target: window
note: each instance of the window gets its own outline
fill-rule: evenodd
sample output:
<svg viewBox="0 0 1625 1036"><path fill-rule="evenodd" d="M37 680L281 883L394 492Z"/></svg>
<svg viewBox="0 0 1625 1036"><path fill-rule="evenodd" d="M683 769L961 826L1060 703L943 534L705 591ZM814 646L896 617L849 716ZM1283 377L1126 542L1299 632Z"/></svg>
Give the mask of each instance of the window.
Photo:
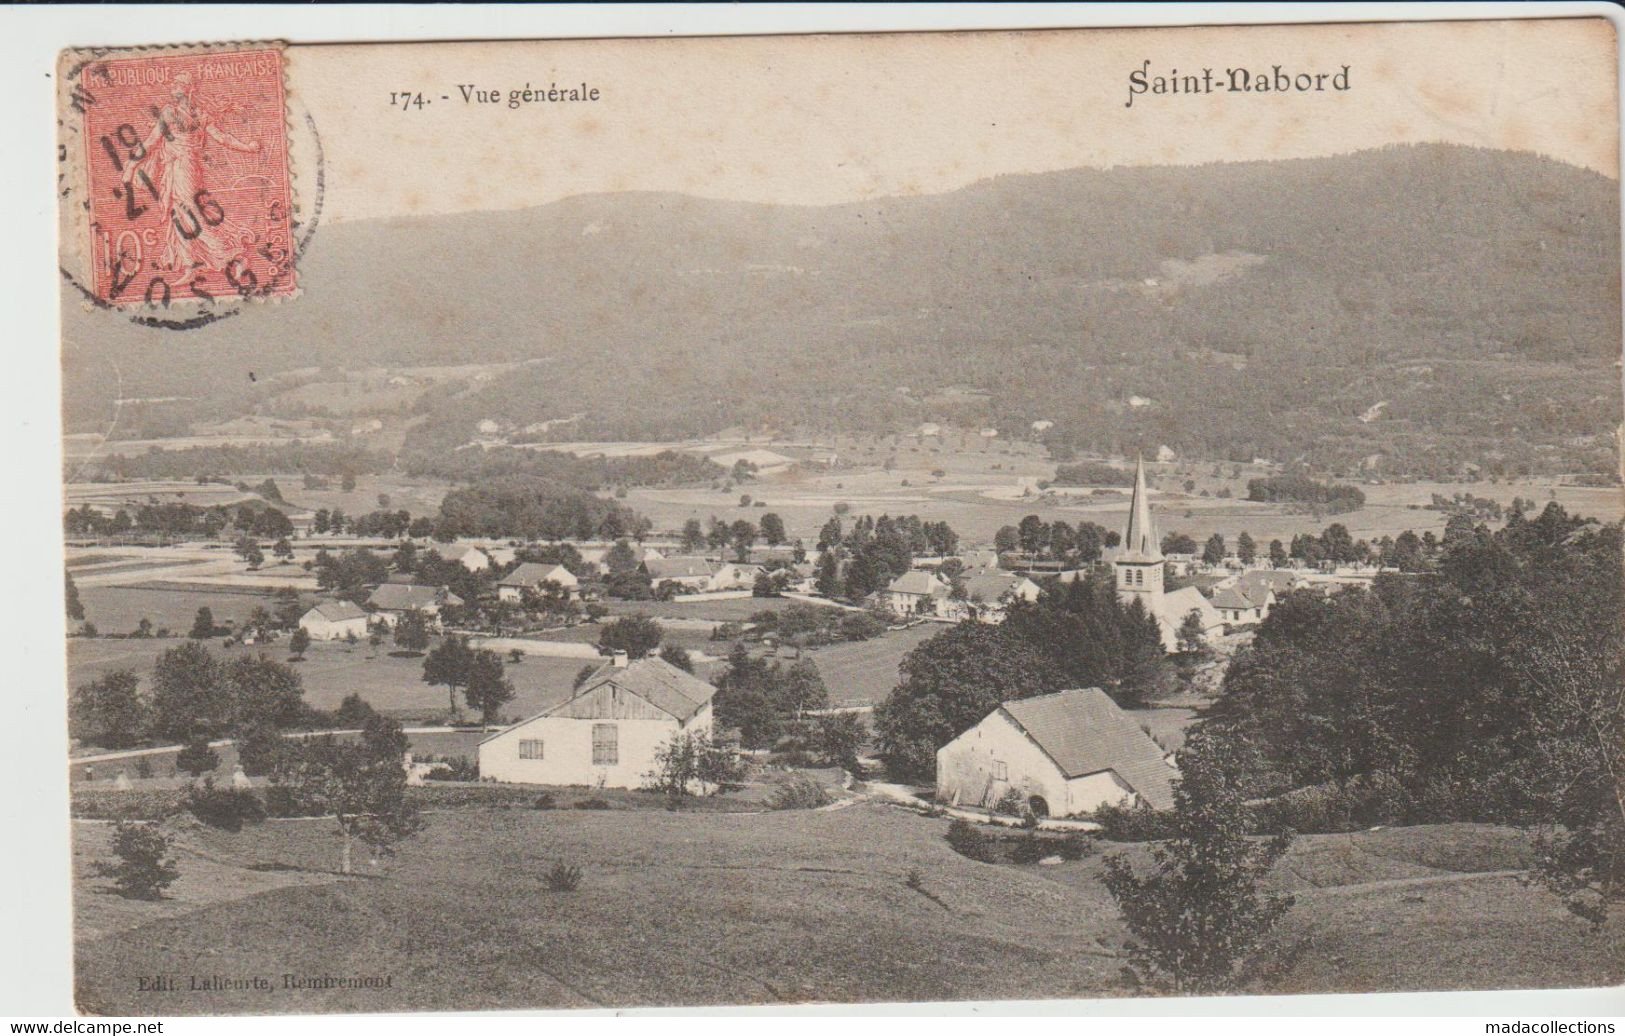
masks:
<svg viewBox="0 0 1625 1036"><path fill-rule="evenodd" d="M544 759L543 750L543 741L539 739L522 739L519 743L519 758L523 760L540 760Z"/></svg>
<svg viewBox="0 0 1625 1036"><path fill-rule="evenodd" d="M999 760L994 760L992 763L993 777L997 780L1003 781L1008 779L1008 771L1006 762Z"/></svg>
<svg viewBox="0 0 1625 1036"><path fill-rule="evenodd" d="M594 723L592 730L592 765L618 765L618 750L617 727L611 723Z"/></svg>

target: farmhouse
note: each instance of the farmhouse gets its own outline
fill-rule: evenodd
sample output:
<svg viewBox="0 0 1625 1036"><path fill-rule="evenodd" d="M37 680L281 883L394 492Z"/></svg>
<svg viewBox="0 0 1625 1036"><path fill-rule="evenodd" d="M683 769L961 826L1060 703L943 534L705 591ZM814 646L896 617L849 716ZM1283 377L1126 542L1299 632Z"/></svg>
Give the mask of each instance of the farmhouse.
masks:
<svg viewBox="0 0 1625 1036"><path fill-rule="evenodd" d="M995 570L990 570L967 575L963 580L963 598L951 597L941 602L940 611L943 617L957 620L974 617L983 622L998 624L1004 620L1009 605L1017 600L1036 601L1041 593L1039 585L1026 576Z"/></svg>
<svg viewBox="0 0 1625 1036"><path fill-rule="evenodd" d="M352 634L359 638L367 636L370 616L364 609L349 601L337 600L319 603L302 615L298 623L311 638L318 640L341 640Z"/></svg>
<svg viewBox="0 0 1625 1036"><path fill-rule="evenodd" d="M521 563L513 572L497 582L498 598L503 601L517 602L521 600L526 589L541 592L546 584L552 584L558 587L567 600L579 591L579 579L561 564Z"/></svg>
<svg viewBox="0 0 1625 1036"><path fill-rule="evenodd" d="M1267 617L1271 608L1280 598L1293 589L1306 585L1306 581L1291 572L1272 569L1248 570L1217 584L1213 589L1212 603L1226 623L1237 624L1242 623L1255 624Z"/></svg>
<svg viewBox="0 0 1625 1036"><path fill-rule="evenodd" d="M656 764L655 752L677 735L711 730L712 721L711 699L716 690L709 684L654 656L629 663L621 655L588 678L569 699L486 738L477 748L481 777L501 782L629 788L641 787Z"/></svg>
<svg viewBox="0 0 1625 1036"><path fill-rule="evenodd" d="M732 563L725 563L718 566L705 589L715 592L753 588L756 577L764 570L762 566L752 564Z"/></svg>
<svg viewBox="0 0 1625 1036"><path fill-rule="evenodd" d="M446 606L457 606L464 603L460 597L442 587L413 584L390 583L386 582L375 589L367 602L382 619L393 626L399 616L409 610L416 609L432 619L437 618L441 609Z"/></svg>
<svg viewBox="0 0 1625 1036"><path fill-rule="evenodd" d="M676 556L644 561L644 566L652 583L675 582L690 590L700 590L707 589L713 577L720 567L717 563L703 557L691 556Z"/></svg>
<svg viewBox="0 0 1625 1036"><path fill-rule="evenodd" d="M935 572L914 569L896 578L881 594L882 601L895 614L903 617L920 615L927 616L940 616L943 603L949 599L952 587Z"/></svg>
<svg viewBox="0 0 1625 1036"><path fill-rule="evenodd" d="M1204 640L1210 640L1222 633L1224 621L1217 609L1192 585L1169 593L1164 590L1165 560L1152 522L1142 460L1137 459L1128 523L1120 549L1113 561L1119 598L1126 605L1137 599L1157 622L1165 651L1179 650L1179 630L1193 612L1198 618Z"/></svg>
<svg viewBox="0 0 1625 1036"><path fill-rule="evenodd" d="M1065 690L1052 694L1005 702L976 725L941 748L937 754L937 793L939 801L954 805L992 808L1013 790L1038 815L1070 816L1125 802L1166 810L1173 805L1173 782L1177 775L1161 748L1099 688Z"/></svg>

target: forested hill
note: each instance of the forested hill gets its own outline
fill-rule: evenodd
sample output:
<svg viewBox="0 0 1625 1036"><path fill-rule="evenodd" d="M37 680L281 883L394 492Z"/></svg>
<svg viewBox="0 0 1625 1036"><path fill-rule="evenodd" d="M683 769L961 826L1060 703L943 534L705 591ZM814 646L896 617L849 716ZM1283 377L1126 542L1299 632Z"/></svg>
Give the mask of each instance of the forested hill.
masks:
<svg viewBox="0 0 1625 1036"><path fill-rule="evenodd" d="M366 222L321 228L302 266L303 297L189 333L161 332L65 306L69 427L93 425L115 394L239 399L246 373L323 365L358 367L543 359L428 407L410 445L432 449L468 441L480 419L523 424L585 411L572 436L682 437L733 425L886 430L930 419L996 424L1012 435L1047 419L1051 435L1094 450L1163 444L1207 456L1306 458L1342 469L1378 453L1385 473L1445 471L1468 461L1501 469L1616 470L1610 433L1620 414L1617 182L1534 155L1438 145L1401 147L1291 162L1084 170L996 178L951 193L830 207L781 207L660 194L587 195L524 211Z"/></svg>

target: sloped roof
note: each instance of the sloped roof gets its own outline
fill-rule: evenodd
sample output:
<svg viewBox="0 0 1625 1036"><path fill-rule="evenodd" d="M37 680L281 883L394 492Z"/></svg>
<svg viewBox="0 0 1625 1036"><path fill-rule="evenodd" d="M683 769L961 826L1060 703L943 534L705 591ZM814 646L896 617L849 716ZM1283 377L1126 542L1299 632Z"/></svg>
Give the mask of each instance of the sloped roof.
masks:
<svg viewBox="0 0 1625 1036"><path fill-rule="evenodd" d="M1297 577L1294 573L1278 570L1262 569L1248 571L1241 574L1236 585L1251 598L1262 603L1266 590L1282 596L1291 590Z"/></svg>
<svg viewBox="0 0 1625 1036"><path fill-rule="evenodd" d="M1003 595L1013 591L1024 581L1026 577L1004 572L982 572L968 577L963 581L967 596L973 598L979 596L984 601L993 602Z"/></svg>
<svg viewBox="0 0 1625 1036"><path fill-rule="evenodd" d="M1068 779L1111 770L1155 809L1172 808L1174 771L1164 760L1164 751L1099 688L1065 690L1052 694L1006 702L999 708L1047 754Z"/></svg>
<svg viewBox="0 0 1625 1036"><path fill-rule="evenodd" d="M499 586L533 587L545 582L551 581L561 583L566 581L560 576L569 577L570 582L574 581L573 577L563 565L527 562L521 564L512 572L498 582Z"/></svg>
<svg viewBox="0 0 1625 1036"><path fill-rule="evenodd" d="M948 589L941 579L933 574L922 570L911 570L896 578L888 587L888 592L921 595L936 595L945 594Z"/></svg>
<svg viewBox="0 0 1625 1036"><path fill-rule="evenodd" d="M606 684L611 684L623 691L641 698L657 708L685 722L700 710L715 695L715 688L710 684L657 657L652 656L633 661L623 668L607 663L585 681L571 698L547 710L543 714L556 712L573 700Z"/></svg>
<svg viewBox="0 0 1625 1036"><path fill-rule="evenodd" d="M1212 603L1194 586L1188 586L1163 594L1155 606L1159 620L1170 624L1176 629L1193 609L1202 615L1205 625L1214 626L1219 625L1220 619Z"/></svg>
<svg viewBox="0 0 1625 1036"><path fill-rule="evenodd" d="M381 610L402 611L412 608L423 608L446 604L462 604L461 598L436 586L386 583L380 585L369 598L369 603Z"/></svg>
<svg viewBox="0 0 1625 1036"><path fill-rule="evenodd" d="M437 551L443 559L450 561L460 561L469 554L474 553L478 554L484 559L484 552L478 548L468 544L453 544Z"/></svg>
<svg viewBox="0 0 1625 1036"><path fill-rule="evenodd" d="M328 621L334 622L366 617L368 613L358 605L346 600L322 601L314 605L310 610L315 612Z"/></svg>
<svg viewBox="0 0 1625 1036"><path fill-rule="evenodd" d="M1237 586L1231 586L1215 591L1211 600L1213 607L1227 609L1249 609L1262 606L1262 602L1255 603L1247 593Z"/></svg>
<svg viewBox="0 0 1625 1036"><path fill-rule="evenodd" d="M710 578L720 567L714 562L702 557L686 556L679 556L649 560L644 562L645 567L652 579L668 579L702 577Z"/></svg>

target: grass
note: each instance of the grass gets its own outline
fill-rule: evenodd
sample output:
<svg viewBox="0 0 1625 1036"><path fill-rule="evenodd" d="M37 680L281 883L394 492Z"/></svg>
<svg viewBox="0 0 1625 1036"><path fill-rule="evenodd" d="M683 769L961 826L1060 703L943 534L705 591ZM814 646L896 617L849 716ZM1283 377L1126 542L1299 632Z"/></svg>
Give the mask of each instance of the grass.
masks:
<svg viewBox="0 0 1625 1036"><path fill-rule="evenodd" d="M156 629L166 627L181 637L189 630L200 607L209 607L218 626L228 619L241 623L257 606L271 609L274 604L271 588L260 594L191 588L171 590L148 587L104 587L80 587L79 592L86 618L102 633L128 633L135 630L141 618L148 618Z"/></svg>
<svg viewBox="0 0 1625 1036"><path fill-rule="evenodd" d="M160 904L133 903L103 893L88 864L103 855L108 825L76 823L77 1002L91 1014L443 1010L825 1001L1000 999L1122 995L1121 922L1099 879L1100 856L1048 867L989 865L962 859L943 840L946 822L869 803L835 811L746 815L525 809L441 813L394 858L375 869L361 853L359 878L337 880L338 834L330 820L271 822L233 834L186 827L178 835L181 878ZM1620 925L1598 932L1566 916L1550 897L1507 878L1465 878L1420 885L1362 882L1334 887L1307 885L1282 869L1300 897L1283 934L1308 941L1295 965L1260 993L1591 985L1618 982L1622 967L1610 948ZM1440 841L1499 865L1508 834L1456 824L1448 828L1300 838L1288 861L1338 845L1414 868ZM152 995L136 993L137 976L190 971L201 957L229 962L232 975L269 975L274 989ZM285 973L392 976L390 989L281 990ZM546 893L546 873L560 858L583 868L582 883L572 896Z"/></svg>
<svg viewBox="0 0 1625 1036"><path fill-rule="evenodd" d="M831 705L869 703L879 704L898 683L898 667L904 655L920 643L948 627L927 623L906 630L892 631L872 640L845 642L809 651L829 692Z"/></svg>

